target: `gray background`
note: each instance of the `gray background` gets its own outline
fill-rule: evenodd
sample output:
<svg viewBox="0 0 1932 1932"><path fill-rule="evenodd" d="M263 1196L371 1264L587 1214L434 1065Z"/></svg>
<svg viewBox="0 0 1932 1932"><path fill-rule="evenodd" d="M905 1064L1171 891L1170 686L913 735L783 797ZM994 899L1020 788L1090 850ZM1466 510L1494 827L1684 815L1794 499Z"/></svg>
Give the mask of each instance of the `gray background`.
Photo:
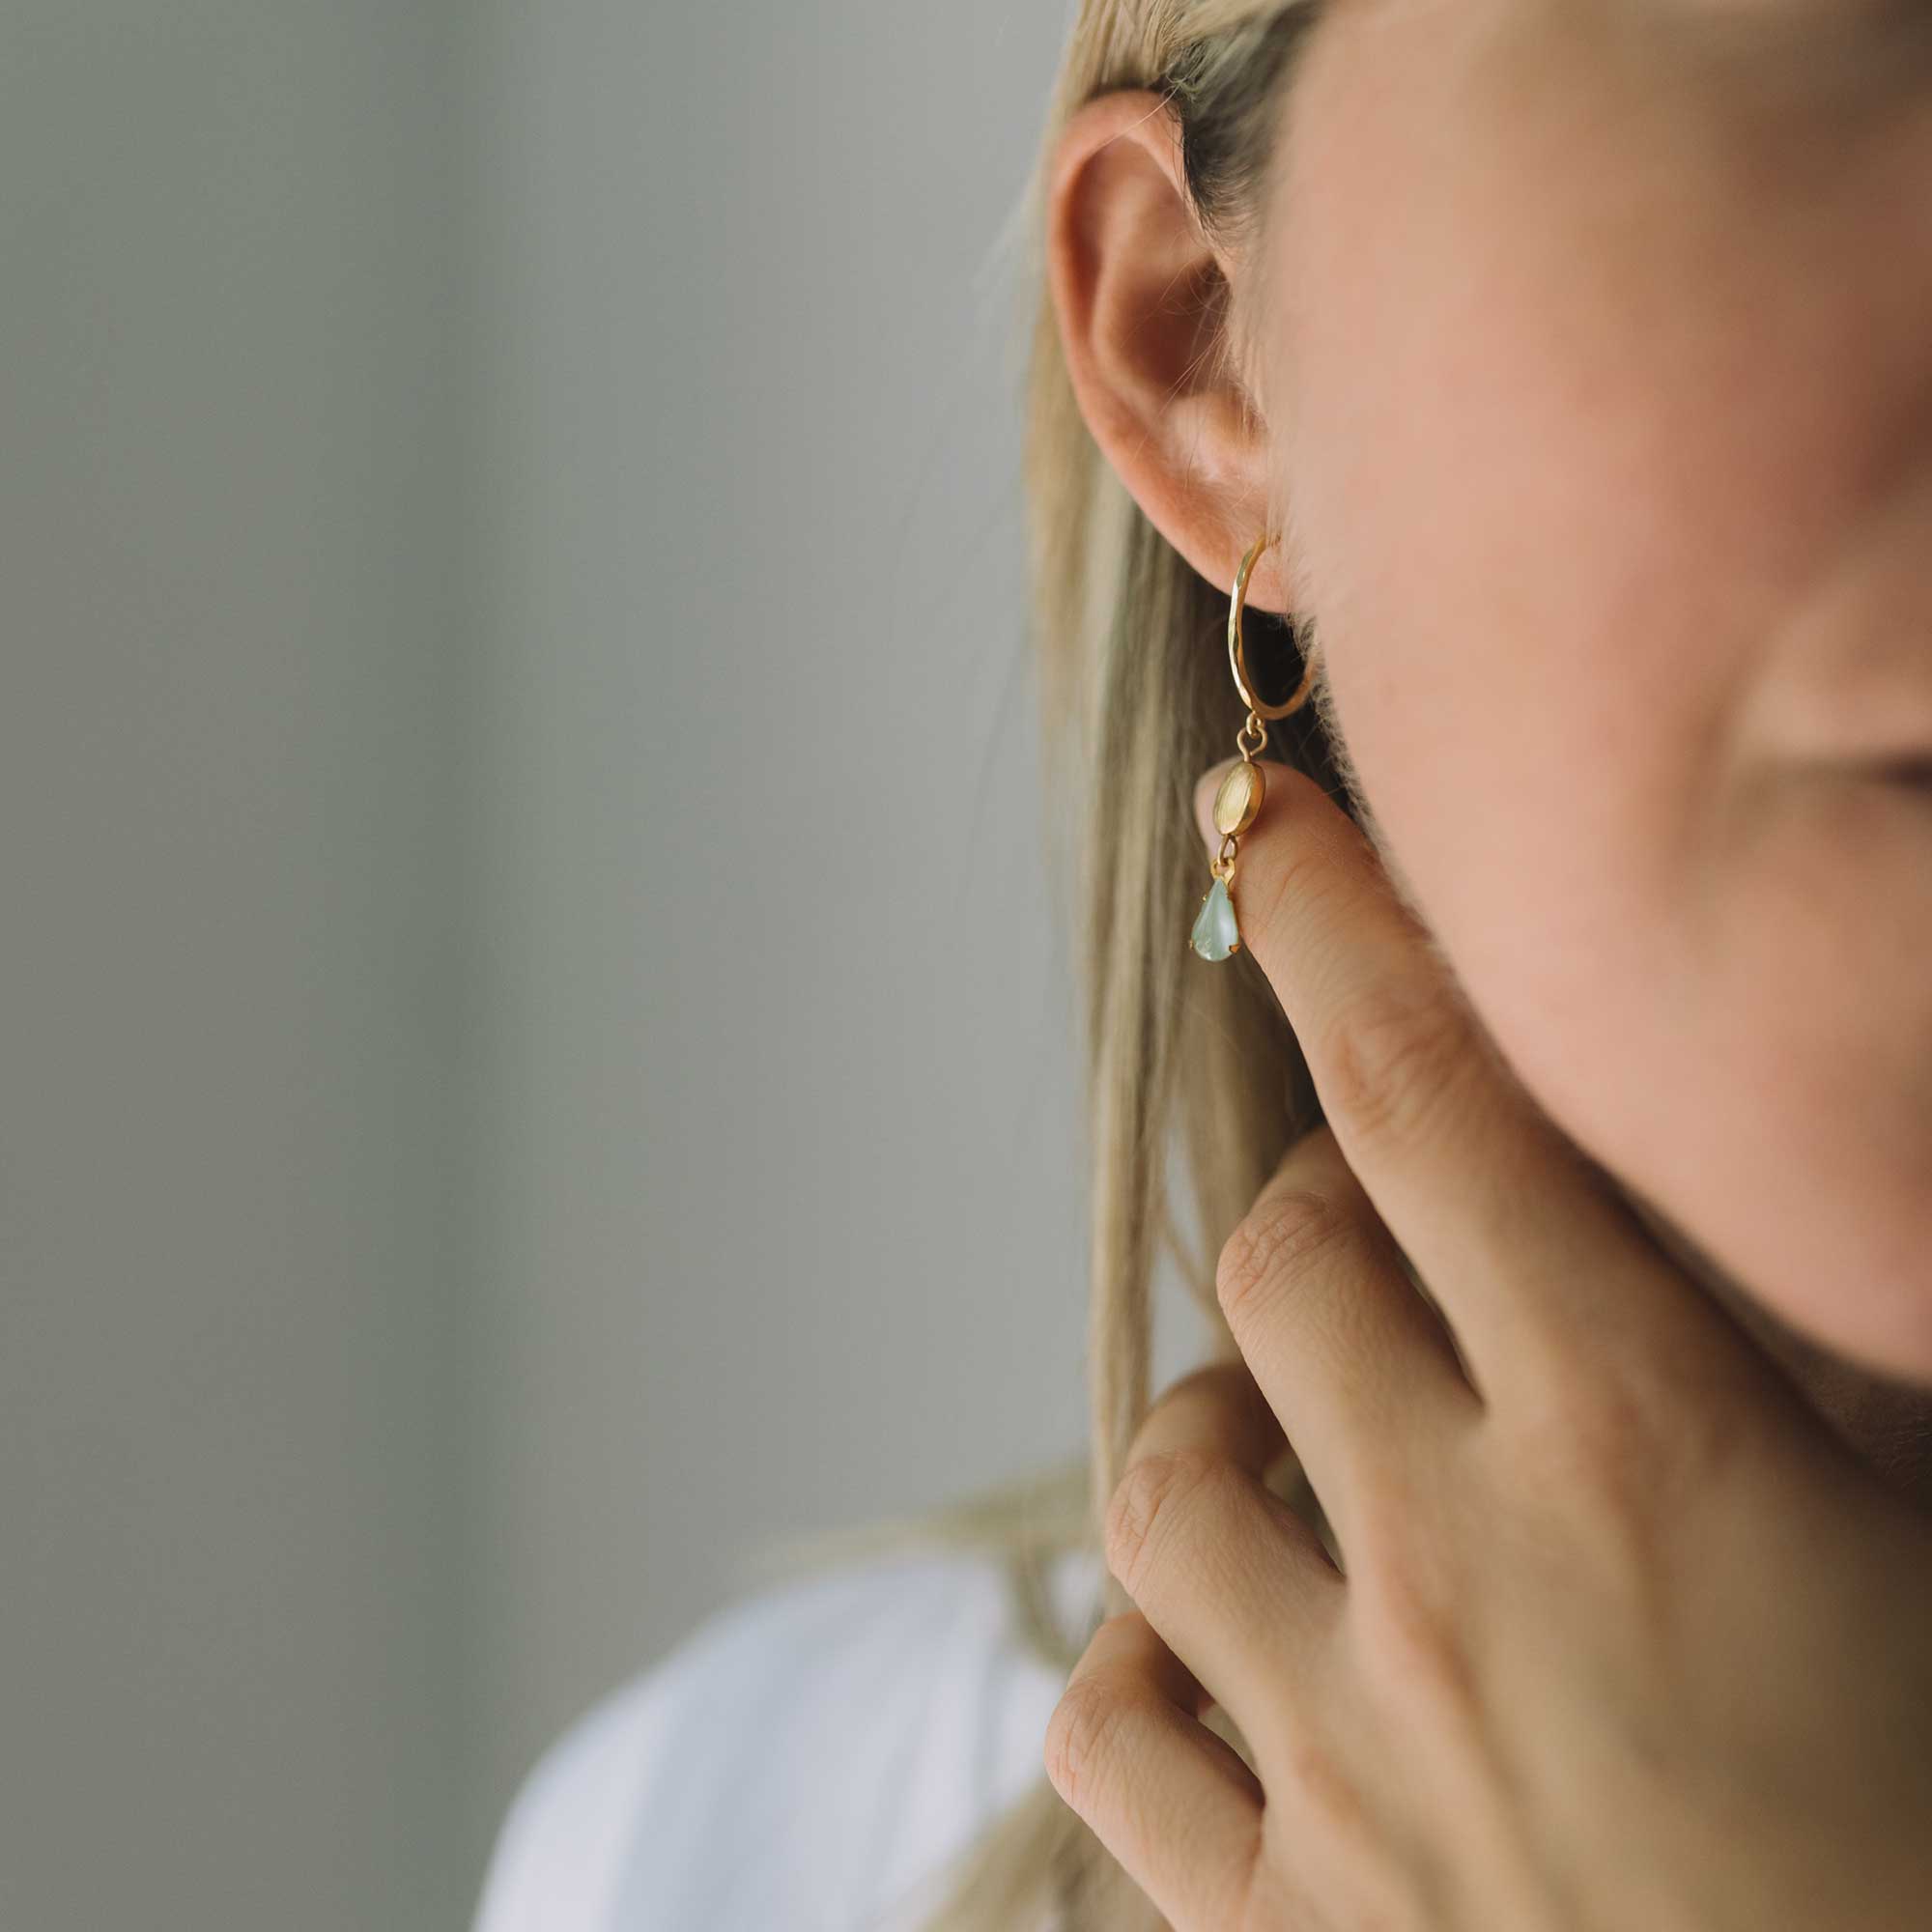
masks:
<svg viewBox="0 0 1932 1932"><path fill-rule="evenodd" d="M1067 953L1039 863L1032 678L1023 641L1018 372L1000 239L1026 177L1066 10L1044 4L433 4L433 0L11 0L0 22L0 1925L288 1932L464 1924L502 1806L545 1742L725 1599L762 1538L917 1508L1079 1448L1083 1247Z"/></svg>

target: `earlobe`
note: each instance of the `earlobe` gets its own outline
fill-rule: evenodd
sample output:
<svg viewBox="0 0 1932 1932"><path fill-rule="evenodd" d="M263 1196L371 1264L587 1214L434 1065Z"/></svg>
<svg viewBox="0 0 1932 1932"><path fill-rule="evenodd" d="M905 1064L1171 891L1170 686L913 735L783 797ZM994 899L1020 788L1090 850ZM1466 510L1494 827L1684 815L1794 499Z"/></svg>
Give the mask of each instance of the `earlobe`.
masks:
<svg viewBox="0 0 1932 1932"><path fill-rule="evenodd" d="M1135 88L1102 95L1077 109L1063 131L1048 181L1046 267L1070 379L1087 425L1107 459L1151 522L1205 578L1224 588L1267 518L1269 455L1264 422L1233 370L1226 323L1238 267L1207 238L1188 199L1177 118L1161 96ZM1247 595L1251 609L1285 611L1278 548L1258 564Z"/></svg>

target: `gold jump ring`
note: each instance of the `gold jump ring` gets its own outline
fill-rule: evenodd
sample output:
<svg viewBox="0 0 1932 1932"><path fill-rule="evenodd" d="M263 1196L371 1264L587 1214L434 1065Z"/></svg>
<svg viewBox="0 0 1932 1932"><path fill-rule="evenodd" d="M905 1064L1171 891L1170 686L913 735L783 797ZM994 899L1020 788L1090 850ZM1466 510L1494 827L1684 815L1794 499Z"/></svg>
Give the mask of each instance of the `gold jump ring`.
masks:
<svg viewBox="0 0 1932 1932"><path fill-rule="evenodd" d="M1264 706L1253 694L1246 675L1241 622L1249 577L1256 560L1276 539L1265 533L1245 553L1232 593L1228 638L1231 669L1240 695L1257 717L1270 720L1290 715L1305 704L1312 687L1315 669L1314 654L1310 652L1299 685L1291 697L1280 705Z"/></svg>

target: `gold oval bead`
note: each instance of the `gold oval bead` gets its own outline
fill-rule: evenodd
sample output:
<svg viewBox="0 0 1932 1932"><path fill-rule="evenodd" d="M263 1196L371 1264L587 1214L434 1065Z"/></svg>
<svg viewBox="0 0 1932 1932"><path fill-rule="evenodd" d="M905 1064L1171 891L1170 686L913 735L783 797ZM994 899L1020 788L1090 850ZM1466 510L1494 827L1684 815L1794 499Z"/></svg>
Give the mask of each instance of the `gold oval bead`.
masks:
<svg viewBox="0 0 1932 1932"><path fill-rule="evenodd" d="M1242 760L1232 767L1217 789L1213 806L1213 823L1224 836L1237 835L1247 830L1258 814L1264 799L1264 780L1258 766Z"/></svg>

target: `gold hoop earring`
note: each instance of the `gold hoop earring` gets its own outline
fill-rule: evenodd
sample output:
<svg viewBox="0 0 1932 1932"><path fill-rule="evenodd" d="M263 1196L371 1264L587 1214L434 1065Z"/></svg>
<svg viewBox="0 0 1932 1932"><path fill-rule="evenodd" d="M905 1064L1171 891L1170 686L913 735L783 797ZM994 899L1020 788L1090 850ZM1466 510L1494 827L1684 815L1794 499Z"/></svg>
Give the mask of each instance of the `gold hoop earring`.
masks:
<svg viewBox="0 0 1932 1932"><path fill-rule="evenodd" d="M1245 664L1241 621L1248 582L1255 561L1276 539L1264 532L1244 554L1232 591L1228 637L1230 668L1238 693L1248 711L1236 739L1241 760L1225 776L1213 801L1213 823L1223 836L1217 856L1209 863L1213 880L1203 901L1191 932L1192 949L1207 961L1223 961L1240 949L1241 941L1233 890L1239 840L1258 815L1264 798L1264 775L1254 759L1266 744L1265 721L1292 715L1307 701L1315 677L1315 654L1311 651L1296 692L1281 705L1264 705L1253 694Z"/></svg>

